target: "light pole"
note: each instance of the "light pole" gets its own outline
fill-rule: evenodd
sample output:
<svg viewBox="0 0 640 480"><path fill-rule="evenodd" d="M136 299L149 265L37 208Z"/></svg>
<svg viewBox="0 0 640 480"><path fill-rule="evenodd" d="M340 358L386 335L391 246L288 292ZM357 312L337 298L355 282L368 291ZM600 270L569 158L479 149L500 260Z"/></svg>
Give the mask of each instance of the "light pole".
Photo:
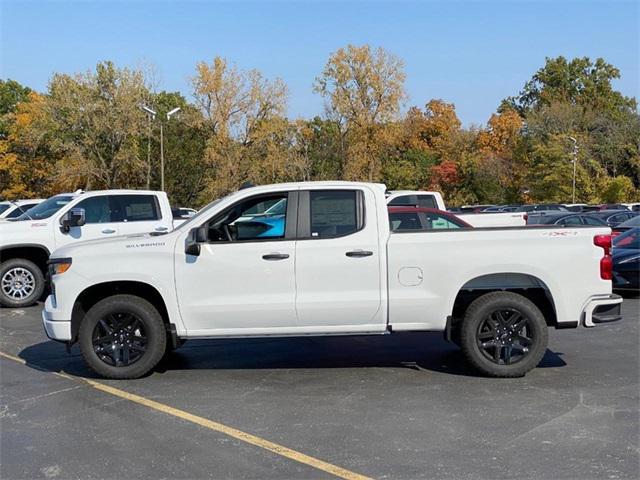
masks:
<svg viewBox="0 0 640 480"><path fill-rule="evenodd" d="M577 154L578 150L577 140L574 137L570 136L568 137L573 143L572 157L573 169L572 194L572 203L576 204L575 203L576 181Z"/></svg>
<svg viewBox="0 0 640 480"><path fill-rule="evenodd" d="M142 106L141 109L147 113L148 123L148 134L147 157L147 182L146 186L148 190L150 187L151 154L151 123L152 119L154 120L156 116L156 112L146 106Z"/></svg>
<svg viewBox="0 0 640 480"><path fill-rule="evenodd" d="M161 191L165 191L164 172L164 144L163 123L164 122L160 121L160 143L161 183ZM148 114L149 124L150 125L151 120L155 120L157 116L157 112L148 107L144 105L140 107ZM171 117L180 111L182 109L180 107L176 107L169 111L166 116L168 122L171 118ZM150 164L150 140L148 146L148 160Z"/></svg>

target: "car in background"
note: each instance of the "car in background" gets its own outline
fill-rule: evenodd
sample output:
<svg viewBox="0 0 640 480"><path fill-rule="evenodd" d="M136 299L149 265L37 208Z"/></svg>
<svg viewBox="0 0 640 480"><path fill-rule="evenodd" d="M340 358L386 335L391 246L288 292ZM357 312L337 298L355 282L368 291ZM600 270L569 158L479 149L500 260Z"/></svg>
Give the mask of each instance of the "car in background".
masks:
<svg viewBox="0 0 640 480"><path fill-rule="evenodd" d="M583 204L563 204L564 207L568 210L572 212L583 213L595 211L599 211L599 206L595 205Z"/></svg>
<svg viewBox="0 0 640 480"><path fill-rule="evenodd" d="M473 228L470 224L448 212L436 209L419 207L408 207L388 206L390 226L391 231L419 231L439 229Z"/></svg>
<svg viewBox="0 0 640 480"><path fill-rule="evenodd" d="M612 203L608 204L604 204L598 205L598 209L601 211L610 210L630 210L630 209L627 205L618 203Z"/></svg>
<svg viewBox="0 0 640 480"><path fill-rule="evenodd" d="M598 218L606 222L608 226L612 228L616 227L620 224L638 215L638 213L627 210L607 210L603 211L593 212L586 214L593 217Z"/></svg>
<svg viewBox="0 0 640 480"><path fill-rule="evenodd" d="M612 257L613 263L613 289L621 289L640 290L640 227L635 227L617 236L613 241Z"/></svg>
<svg viewBox="0 0 640 480"><path fill-rule="evenodd" d="M602 219L592 216L578 213L568 212L547 212L538 214L533 213L528 216L527 225L548 225L571 226L587 225L590 226L608 226L608 224Z"/></svg>
<svg viewBox="0 0 640 480"><path fill-rule="evenodd" d="M5 201L0 202L0 221L10 220L18 217L26 212L30 209L43 202L43 199L33 199L29 200Z"/></svg>
<svg viewBox="0 0 640 480"><path fill-rule="evenodd" d="M564 212L569 211L563 205L559 204L530 204L528 205L522 205L518 207L515 211L520 212L528 212L555 211Z"/></svg>
<svg viewBox="0 0 640 480"><path fill-rule="evenodd" d="M521 205L496 205L498 206L494 206L483 209L482 212L494 213L509 212L513 212L518 211L518 210Z"/></svg>
<svg viewBox="0 0 640 480"><path fill-rule="evenodd" d="M636 202L632 202L634 203L623 203L622 205L626 206L628 209L634 212L640 212L640 203Z"/></svg>
<svg viewBox="0 0 640 480"><path fill-rule="evenodd" d="M640 215L636 215L636 216L629 219L619 224L612 229L612 237L616 238L615 237L635 227L640 227Z"/></svg>

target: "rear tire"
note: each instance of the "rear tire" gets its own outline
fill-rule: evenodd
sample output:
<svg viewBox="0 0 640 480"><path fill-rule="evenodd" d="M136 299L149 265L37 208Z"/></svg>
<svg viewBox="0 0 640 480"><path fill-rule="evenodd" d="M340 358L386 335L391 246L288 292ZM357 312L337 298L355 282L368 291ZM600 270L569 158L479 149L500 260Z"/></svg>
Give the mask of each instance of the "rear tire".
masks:
<svg viewBox="0 0 640 480"><path fill-rule="evenodd" d="M42 295L45 287L45 279L44 275L38 266L34 263L28 260L20 258L16 258L7 261L0 264L0 305L11 308L23 308L32 305L38 301Z"/></svg>
<svg viewBox="0 0 640 480"><path fill-rule="evenodd" d="M166 347L166 331L162 317L153 305L139 297L124 294L109 297L98 302L89 310L82 321L79 331L79 343L84 360L90 368L102 377L114 379L130 379L142 377L154 368L164 355Z"/></svg>
<svg viewBox="0 0 640 480"><path fill-rule="evenodd" d="M548 341L548 327L540 310L528 299L521 295L510 292L493 292L484 295L475 300L468 308L461 326L461 347L468 362L478 371L488 376L510 378L523 376L538 365L544 356Z"/></svg>

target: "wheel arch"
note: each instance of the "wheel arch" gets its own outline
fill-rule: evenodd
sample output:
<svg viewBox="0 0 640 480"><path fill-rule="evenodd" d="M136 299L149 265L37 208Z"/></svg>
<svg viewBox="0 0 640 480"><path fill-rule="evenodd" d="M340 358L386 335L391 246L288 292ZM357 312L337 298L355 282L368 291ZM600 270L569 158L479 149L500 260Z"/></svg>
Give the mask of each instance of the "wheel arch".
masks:
<svg viewBox="0 0 640 480"><path fill-rule="evenodd" d="M169 316L165 301L159 291L153 286L145 282L128 280L124 281L113 280L92 285L81 292L75 300L71 317L71 343L76 341L82 320L87 311L99 301L114 295L123 294L133 295L144 299L148 301L157 309L167 327L170 325Z"/></svg>
<svg viewBox="0 0 640 480"><path fill-rule="evenodd" d="M451 312L452 328L461 321L469 305L476 299L488 293L498 291L507 291L519 294L533 302L541 311L548 326L557 326L557 315L556 306L550 289L546 283L536 275L519 272L502 272L480 275L468 281L460 287L455 298Z"/></svg>
<svg viewBox="0 0 640 480"><path fill-rule="evenodd" d="M32 244L26 243L24 244L16 244L4 246L0 248L0 263L17 258L22 258L31 261L37 265L46 276L47 270L47 262L51 253L46 246L39 244Z"/></svg>

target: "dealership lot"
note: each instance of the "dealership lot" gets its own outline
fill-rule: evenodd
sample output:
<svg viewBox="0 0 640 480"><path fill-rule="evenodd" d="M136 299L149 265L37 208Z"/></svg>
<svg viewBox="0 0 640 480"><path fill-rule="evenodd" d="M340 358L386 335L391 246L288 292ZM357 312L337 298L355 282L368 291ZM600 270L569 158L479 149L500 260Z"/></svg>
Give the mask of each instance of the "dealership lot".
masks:
<svg viewBox="0 0 640 480"><path fill-rule="evenodd" d="M442 341L441 334L401 334L373 337L190 341L147 377L136 381L101 381L92 385L77 377L94 378L83 363L76 345L68 356L63 345L45 339L40 320L40 307L0 310L0 434L0 477L5 478L330 478L362 475L373 478L638 478L639 378L638 330L640 299L625 298L622 322L591 329L550 331L549 348L541 366L523 378L512 380L480 378L470 371L457 348ZM272 443L294 450L278 450ZM241 435L253 434L249 443Z"/></svg>

